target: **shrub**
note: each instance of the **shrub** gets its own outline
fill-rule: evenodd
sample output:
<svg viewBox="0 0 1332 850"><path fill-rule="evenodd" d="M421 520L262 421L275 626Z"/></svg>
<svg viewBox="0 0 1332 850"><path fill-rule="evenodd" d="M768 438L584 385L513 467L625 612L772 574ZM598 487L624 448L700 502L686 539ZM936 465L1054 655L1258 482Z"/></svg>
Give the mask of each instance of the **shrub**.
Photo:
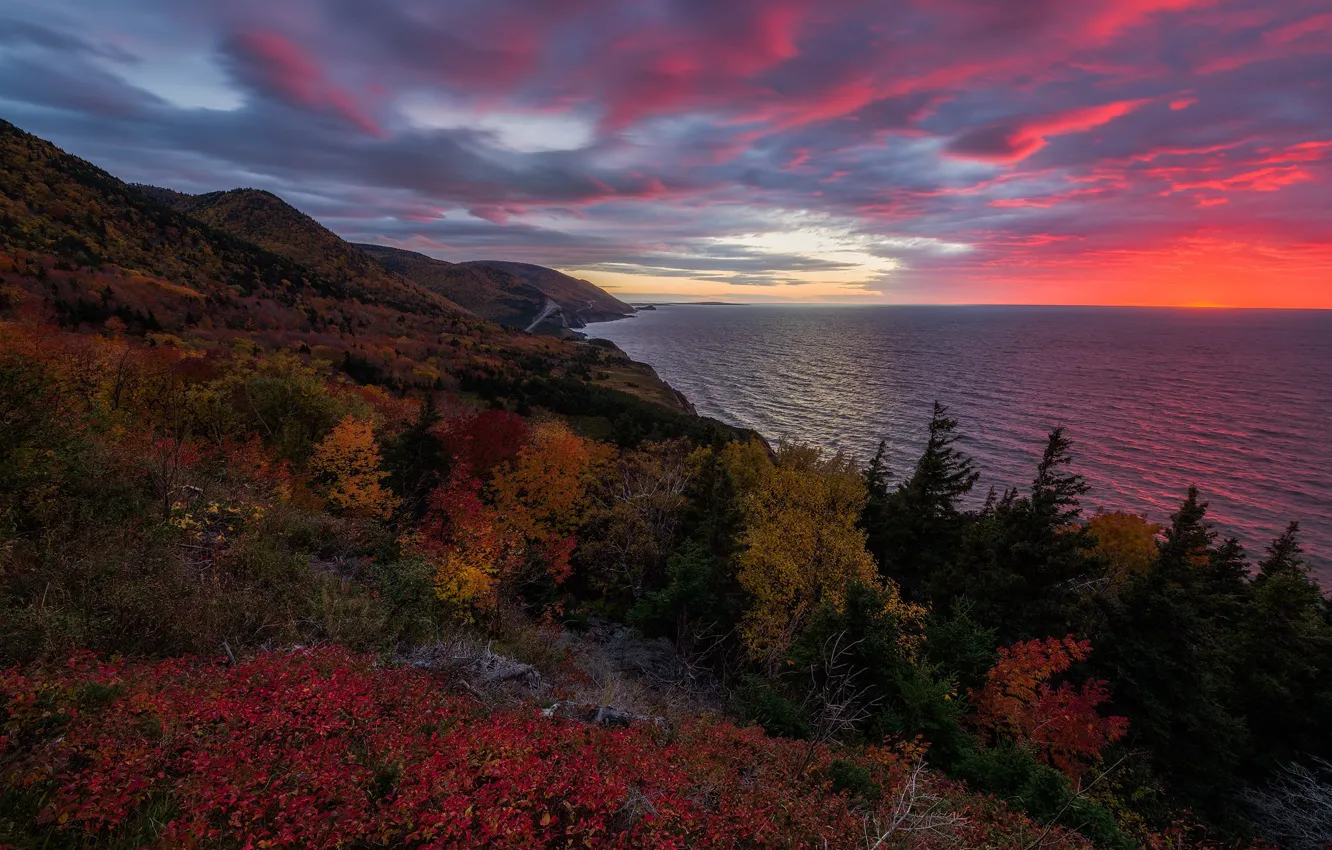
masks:
<svg viewBox="0 0 1332 850"><path fill-rule="evenodd" d="M892 822L891 804L858 799L833 787L836 775L842 789L899 788L914 766L906 752L876 747L857 753L821 749L807 772L807 747L707 720L688 722L667 735L651 726L610 729L543 717L535 707L489 711L468 699L442 694L438 682L420 671L377 667L369 660L331 648L259 655L230 666L217 662L102 663L87 655L76 656L62 669L0 673L0 821L23 844L123 846L402 847L860 847L867 824ZM949 840L1013 847L1035 827L1002 808L953 822ZM956 790L942 783L938 806L949 806Z"/></svg>

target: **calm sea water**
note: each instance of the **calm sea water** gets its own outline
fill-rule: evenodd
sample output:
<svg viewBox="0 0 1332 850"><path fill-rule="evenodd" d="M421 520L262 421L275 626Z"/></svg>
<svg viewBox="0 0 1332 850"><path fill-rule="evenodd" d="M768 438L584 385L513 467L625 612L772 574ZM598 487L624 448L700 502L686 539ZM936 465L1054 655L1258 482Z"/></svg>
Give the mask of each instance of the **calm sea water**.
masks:
<svg viewBox="0 0 1332 850"><path fill-rule="evenodd" d="M1089 506L1135 510L1164 523L1193 483L1198 485L1221 532L1239 537L1255 558L1291 519L1300 521L1307 557L1325 588L1332 588L1332 312L1020 307L669 306L589 329L593 336L610 339L688 396L701 413L756 430L770 439L809 442L868 459L881 438L890 442L894 472L908 471L922 449L932 401L938 398L961 420L965 449L977 459L983 475L979 491L1029 484L1050 427L1064 424L1073 440L1077 466L1092 484Z"/></svg>

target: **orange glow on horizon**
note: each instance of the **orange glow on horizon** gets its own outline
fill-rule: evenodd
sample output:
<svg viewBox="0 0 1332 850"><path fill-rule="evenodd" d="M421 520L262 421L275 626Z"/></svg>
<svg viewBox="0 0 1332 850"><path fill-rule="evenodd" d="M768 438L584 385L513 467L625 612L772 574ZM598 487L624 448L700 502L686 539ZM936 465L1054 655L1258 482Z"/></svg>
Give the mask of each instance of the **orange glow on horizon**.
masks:
<svg viewBox="0 0 1332 850"><path fill-rule="evenodd" d="M943 284L930 290L894 288L895 271L881 282L818 282L799 285L766 286L736 285L717 279L568 270L570 274L588 279L620 297L668 293L687 298L722 298L741 301L757 301L949 304L1022 304L1103 306L1182 307L1202 309L1332 309L1332 246L1317 244L1280 246L1195 235L1170 246L1137 250L1110 250L1052 257L1013 251L1001 260L984 260L948 271L931 271ZM978 291L990 296L978 301Z"/></svg>

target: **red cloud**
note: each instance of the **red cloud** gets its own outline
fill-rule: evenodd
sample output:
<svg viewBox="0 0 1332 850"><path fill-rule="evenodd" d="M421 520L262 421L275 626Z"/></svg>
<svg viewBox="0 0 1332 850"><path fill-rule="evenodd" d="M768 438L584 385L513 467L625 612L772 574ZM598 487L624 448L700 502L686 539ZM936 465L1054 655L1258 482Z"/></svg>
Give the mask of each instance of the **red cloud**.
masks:
<svg viewBox="0 0 1332 850"><path fill-rule="evenodd" d="M1293 184L1314 179L1311 174L1299 167L1293 166L1277 166L1251 171L1214 180L1175 183L1164 194L1202 188L1221 191L1230 190L1243 190L1261 192L1273 192Z"/></svg>
<svg viewBox="0 0 1332 850"><path fill-rule="evenodd" d="M1214 0L1109 0L1091 20L1088 28L1089 34L1102 39L1113 37L1128 27L1142 23L1146 19L1159 13L1184 11L1194 7L1208 5Z"/></svg>
<svg viewBox="0 0 1332 850"><path fill-rule="evenodd" d="M378 124L362 112L353 95L332 83L313 59L297 45L282 35L269 31L256 30L237 35L234 40L234 47L257 77L259 83L287 102L312 110L332 112L373 136L382 137L386 134Z"/></svg>
<svg viewBox="0 0 1332 850"><path fill-rule="evenodd" d="M1148 101L1144 100L1126 100L1089 107L1079 108L1018 123L997 124L971 131L956 138L947 148L949 153L962 158L1004 163L1021 161L1047 145L1047 137L1083 132L1108 123L1135 110Z"/></svg>

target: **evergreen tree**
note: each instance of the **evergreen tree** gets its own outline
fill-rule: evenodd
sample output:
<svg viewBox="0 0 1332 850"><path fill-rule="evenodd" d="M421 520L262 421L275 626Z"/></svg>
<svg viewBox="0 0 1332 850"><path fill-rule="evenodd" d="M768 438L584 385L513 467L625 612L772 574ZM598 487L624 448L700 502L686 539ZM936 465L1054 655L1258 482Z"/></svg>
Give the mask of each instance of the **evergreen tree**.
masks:
<svg viewBox="0 0 1332 850"><path fill-rule="evenodd" d="M1270 544L1267 556L1259 565L1259 570L1254 579L1254 584L1259 585L1275 576L1294 573L1308 577L1307 566L1302 557L1303 551L1298 541L1299 523L1291 522L1283 533Z"/></svg>
<svg viewBox="0 0 1332 850"><path fill-rule="evenodd" d="M390 471L389 486L401 497L403 515L417 521L424 515L429 496L444 478L449 462L435 429L441 420L432 395L427 394L415 421L385 448L385 467Z"/></svg>
<svg viewBox="0 0 1332 850"><path fill-rule="evenodd" d="M884 551L888 542L885 535L883 521L892 493L887 456L887 443L881 439L874 455L863 473L867 496L866 503L862 513L861 524L867 535L866 547L878 559L878 553Z"/></svg>
<svg viewBox="0 0 1332 850"><path fill-rule="evenodd" d="M1266 773L1282 763L1317 754L1325 758L1332 753L1332 626L1327 619L1328 603L1302 560L1297 523L1292 523L1270 546L1251 585L1251 601L1242 611L1240 656L1238 666L1237 695L1253 737L1254 764L1250 773Z"/></svg>
<svg viewBox="0 0 1332 850"><path fill-rule="evenodd" d="M908 598L919 599L924 596L928 579L952 559L957 549L965 521L960 501L971 491L979 477L972 459L956 447L958 421L948 415L948 408L935 401L926 447L911 476L890 494L886 492L886 468L883 445L865 476L872 493L864 519L870 551L875 556L881 572L897 581Z"/></svg>
<svg viewBox="0 0 1332 850"><path fill-rule="evenodd" d="M1071 442L1065 435L1063 427L1057 427L1049 435L1032 489L1031 500L1033 516L1047 529L1058 530L1076 522L1080 516L1079 500L1090 488L1082 476L1068 470L1072 463Z"/></svg>
<svg viewBox="0 0 1332 850"><path fill-rule="evenodd" d="M903 487L911 493L924 515L937 518L953 517L957 515L960 501L974 486L980 475L975 469L973 460L956 448L958 420L948 416L948 408L936 401L933 410L926 449L913 474Z"/></svg>
<svg viewBox="0 0 1332 850"><path fill-rule="evenodd" d="M916 627L901 616L904 607L886 589L856 581L849 583L840 604L823 604L792 648L793 674L806 682L811 672L817 685L824 686L829 677L846 677L844 691L857 695L851 710L861 709L863 718L854 730L878 741L886 736L908 739L921 735L931 742L933 759L952 760L966 745L959 715L962 706L951 698L951 684L934 666L917 659L906 636Z"/></svg>
<svg viewBox="0 0 1332 850"><path fill-rule="evenodd" d="M1113 710L1129 718L1132 743L1150 751L1153 767L1176 797L1212 819L1224 819L1249 745L1244 715L1233 703L1239 639L1233 612L1242 601L1245 584L1233 581L1234 562L1243 555L1232 540L1215 547L1216 534L1206 519L1207 506L1192 487L1165 534L1157 560L1148 572L1133 577L1115 601L1106 602L1106 623L1091 662L1097 673L1114 681Z"/></svg>
<svg viewBox="0 0 1332 850"><path fill-rule="evenodd" d="M937 606L948 607L963 593L972 600L975 615L984 626L995 630L1000 643L1086 632L1089 612L1088 578L1099 573L1091 553L1095 543L1080 522L1079 497L1089 489L1083 477L1068 470L1072 462L1071 444L1060 427L1051 431L1028 496L1022 496L1014 489L997 498L993 492L967 529L955 560L930 577L931 596Z"/></svg>

